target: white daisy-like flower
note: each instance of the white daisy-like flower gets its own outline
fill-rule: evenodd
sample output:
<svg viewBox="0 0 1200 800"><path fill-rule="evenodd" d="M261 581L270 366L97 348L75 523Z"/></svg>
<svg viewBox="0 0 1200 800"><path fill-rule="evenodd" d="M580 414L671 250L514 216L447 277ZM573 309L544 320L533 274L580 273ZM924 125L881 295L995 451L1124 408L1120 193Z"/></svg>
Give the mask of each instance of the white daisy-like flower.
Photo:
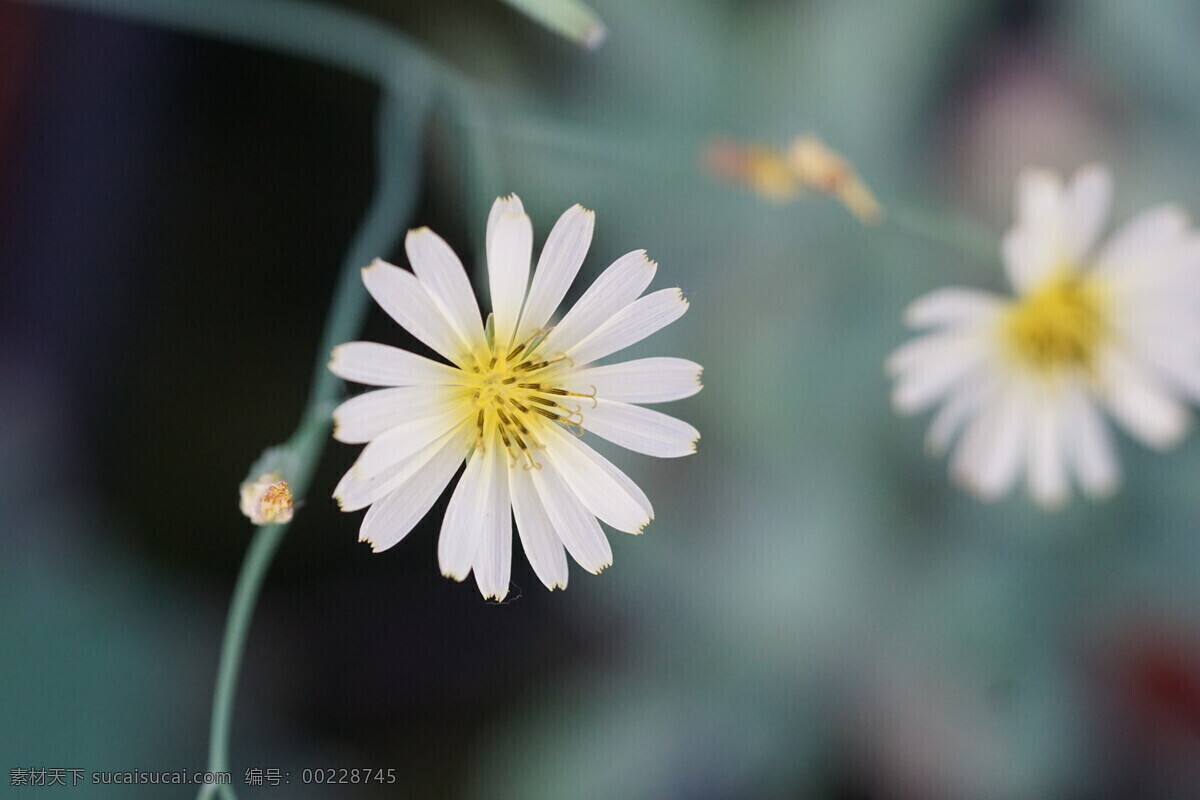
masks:
<svg viewBox="0 0 1200 800"><path fill-rule="evenodd" d="M1190 417L1188 404L1200 400L1200 240L1183 211L1172 205L1157 206L1136 216L1101 246L1096 245L1110 208L1111 176L1105 168L1094 166L1080 170L1066 186L1055 174L1037 170L1024 171L1017 184L1016 223L1003 240L1003 259L1015 298L961 288L943 288L916 301L905 312L908 325L931 330L893 352L886 366L896 380L893 403L901 413L918 413L939 404L926 440L934 453L944 452L958 436L950 464L952 477L986 500L1006 493L1023 470L1031 496L1043 507L1057 507L1067 500L1071 475L1086 495L1108 496L1120 482L1120 471L1104 410L1135 439L1158 450L1172 446L1185 435Z"/></svg>
<svg viewBox="0 0 1200 800"><path fill-rule="evenodd" d="M690 424L639 405L681 399L699 392L701 366L679 358L647 358L600 366L592 363L645 338L680 317L689 306L677 287L642 295L657 270L644 251L632 251L609 266L556 325L549 322L582 265L593 235L594 214L577 205L566 211L551 231L530 283L533 229L519 199L513 195L496 200L487 223L486 244L492 311L485 325L462 263L443 239L425 227L408 232L405 246L413 273L378 259L361 273L368 292L395 321L451 363L443 363L378 343L356 342L335 347L329 369L346 380L386 388L358 395L336 408L334 437L343 442L368 444L333 493L344 512L369 507L359 534L377 553L398 543L428 511L466 459L466 467L449 502L439 535L438 558L443 574L461 582L472 570L484 598L504 599L509 588L513 517L524 551L540 580L550 589L567 587L568 570L564 547L583 568L597 574L612 563L612 552L600 521L620 531L639 534L654 516L650 501L632 480L578 437L585 430L631 450L664 458L694 453L699 434Z"/></svg>

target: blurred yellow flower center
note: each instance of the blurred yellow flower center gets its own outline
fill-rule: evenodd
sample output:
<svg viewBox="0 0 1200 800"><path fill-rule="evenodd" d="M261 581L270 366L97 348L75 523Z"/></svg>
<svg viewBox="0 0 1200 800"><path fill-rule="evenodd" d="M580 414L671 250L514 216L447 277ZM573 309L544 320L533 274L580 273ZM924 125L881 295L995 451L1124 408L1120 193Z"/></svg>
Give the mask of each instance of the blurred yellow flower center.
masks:
<svg viewBox="0 0 1200 800"><path fill-rule="evenodd" d="M1004 340L1012 354L1021 362L1040 371L1051 371L1059 369L1089 369L1106 332L1102 303L1095 286L1073 274L1065 273L1054 277L1019 301L1008 313L1004 321Z"/></svg>
<svg viewBox="0 0 1200 800"><path fill-rule="evenodd" d="M548 422L556 422L582 430L582 405L564 405L562 401L569 397L594 399L594 395L571 392L558 385L563 365L572 366L566 356L548 359L537 351L548 331L538 331L527 341L503 353L492 343L472 354L473 366L466 374L466 399L478 410L475 421L477 429L476 446L481 447L498 435L514 461L524 459L526 469L541 469L540 465L529 451L545 447L535 433Z"/></svg>

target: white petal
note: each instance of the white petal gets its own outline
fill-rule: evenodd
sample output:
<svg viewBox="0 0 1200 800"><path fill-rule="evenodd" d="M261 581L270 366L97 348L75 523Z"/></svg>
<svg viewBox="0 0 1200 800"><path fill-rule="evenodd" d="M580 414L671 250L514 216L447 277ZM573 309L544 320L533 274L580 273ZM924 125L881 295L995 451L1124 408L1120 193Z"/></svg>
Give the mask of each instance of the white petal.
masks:
<svg viewBox="0 0 1200 800"><path fill-rule="evenodd" d="M1153 268L1156 263L1174 256L1177 249L1186 248L1188 220L1186 212L1174 205L1163 205L1146 210L1121 227L1112 237L1096 260L1097 273L1109 275L1129 271L1135 271Z"/></svg>
<svg viewBox="0 0 1200 800"><path fill-rule="evenodd" d="M570 447L572 445L578 448L616 482L620 488L629 494L638 505L648 519L653 520L655 515L653 508L647 496L628 476L598 452L582 442L575 436L564 437Z"/></svg>
<svg viewBox="0 0 1200 800"><path fill-rule="evenodd" d="M944 453L965 422L978 411L982 399L986 396L986 381L978 380L968 382L953 392L934 416L925 439L925 447L931 454L940 455Z"/></svg>
<svg viewBox="0 0 1200 800"><path fill-rule="evenodd" d="M905 323L912 327L952 326L977 321L981 317L1001 311L1007 303L1000 297L992 293L954 287L949 287L932 292L913 302L905 311Z"/></svg>
<svg viewBox="0 0 1200 800"><path fill-rule="evenodd" d="M628 449L648 455L660 457L678 457L693 454L701 434L694 427L683 421L654 410L619 402L602 400L597 400L596 408L583 410L585 431L593 433Z"/></svg>
<svg viewBox="0 0 1200 800"><path fill-rule="evenodd" d="M950 364L962 369L977 361L980 356L988 351L988 343L974 330L953 330L926 334L905 342L892 353L887 360L885 368L890 375L904 378L908 373L924 371L937 364Z"/></svg>
<svg viewBox="0 0 1200 800"><path fill-rule="evenodd" d="M618 530L631 533L640 532L651 520L641 501L615 478L599 463L593 450L557 425L546 425L542 431L545 445L545 456L550 460L567 485L590 512L604 522ZM547 501L547 512L551 510ZM544 503L546 498L542 492Z"/></svg>
<svg viewBox="0 0 1200 800"><path fill-rule="evenodd" d="M493 438L493 444L490 448L491 468L486 514L479 522L482 532L473 566L477 586L485 599L503 600L508 592L511 574L512 518L508 484L507 453Z"/></svg>
<svg viewBox="0 0 1200 800"><path fill-rule="evenodd" d="M1146 371L1160 380L1164 388L1193 402L1200 402L1200 304L1186 297L1187 287L1165 286L1161 290L1131 298L1127 292L1121 295L1119 304L1114 301L1111 313L1114 339L1122 344L1127 352L1133 355Z"/></svg>
<svg viewBox="0 0 1200 800"><path fill-rule="evenodd" d="M1101 279L1098 283L1111 298L1115 324L1124 326L1125 332L1139 335L1146 331L1150 335L1181 325L1190 327L1185 335L1190 336L1200 321L1197 314L1200 297L1200 250L1193 256L1191 242L1176 246L1165 246L1138 258L1108 262L1113 267L1099 274ZM1171 330L1167 335L1173 337L1178 334Z"/></svg>
<svg viewBox="0 0 1200 800"><path fill-rule="evenodd" d="M363 282L374 299L394 320L422 342L452 362L462 365L464 359L463 346L444 316L415 275L377 258L373 264L362 271Z"/></svg>
<svg viewBox="0 0 1200 800"><path fill-rule="evenodd" d="M334 424L333 438L345 443L365 443L387 431L417 418L430 416L445 409L453 391L442 387L410 386L369 391L353 397L339 405L333 412Z"/></svg>
<svg viewBox="0 0 1200 800"><path fill-rule="evenodd" d="M1051 171L1035 168L1022 170L1018 177L1014 215L1018 224L1047 225L1060 228L1063 197L1063 185L1060 177Z"/></svg>
<svg viewBox="0 0 1200 800"><path fill-rule="evenodd" d="M487 252L491 250L493 238L497 222L503 214L511 214L520 215L525 213L522 202L516 194L511 194L506 196L498 197L492 205L486 227L485 248Z"/></svg>
<svg viewBox="0 0 1200 800"><path fill-rule="evenodd" d="M1171 388L1183 395L1194 403L1200 402L1200 360L1195 351L1195 340L1189 341L1174 340L1161 342L1153 349L1147 351L1148 361Z"/></svg>
<svg viewBox="0 0 1200 800"><path fill-rule="evenodd" d="M471 285L461 261L447 243L427 227L408 231L405 243L406 253L416 275L464 344L470 348L482 344L484 335L482 319Z"/></svg>
<svg viewBox="0 0 1200 800"><path fill-rule="evenodd" d="M1112 175L1106 168L1098 165L1090 165L1079 170L1065 192L1066 256L1076 260L1084 258L1093 247L1108 216L1112 193Z"/></svg>
<svg viewBox="0 0 1200 800"><path fill-rule="evenodd" d="M414 417L372 438L360 454L351 470L358 480L369 480L445 435L448 431L458 429L468 418L472 410L464 406L457 406Z"/></svg>
<svg viewBox="0 0 1200 800"><path fill-rule="evenodd" d="M610 545L595 517L558 472L553 463L546 463L541 470L532 470L532 478L540 500L555 531L573 558L587 571L597 574L612 564L613 557Z"/></svg>
<svg viewBox="0 0 1200 800"><path fill-rule="evenodd" d="M1002 242L1002 251L1006 269L1011 284L1018 293L1026 292L1046 280L1053 271L1060 266L1059 260L1060 254L1055 239L1045 233L1027 228L1014 228L1006 233Z"/></svg>
<svg viewBox="0 0 1200 800"><path fill-rule="evenodd" d="M487 255L490 288L495 330L495 341L503 348L509 347L515 331L528 284L532 251L532 227L529 217L524 214L503 213L495 220L494 229L489 239Z"/></svg>
<svg viewBox="0 0 1200 800"><path fill-rule="evenodd" d="M492 479L492 459L485 450L477 448L469 461L448 505L439 536L438 547L438 559L442 574L457 581L463 581L472 569L485 529L484 521L489 512L488 500Z"/></svg>
<svg viewBox="0 0 1200 800"><path fill-rule="evenodd" d="M1120 482L1120 469L1115 456L1109 428L1091 400L1080 390L1074 390L1066 415L1068 450L1077 473L1080 486L1089 496L1102 497L1110 495Z"/></svg>
<svg viewBox="0 0 1200 800"><path fill-rule="evenodd" d="M678 288L670 288L657 291L636 300L615 313L607 322L577 345L566 352L575 363L581 366L590 363L638 342L676 320L686 312L689 305Z"/></svg>
<svg viewBox="0 0 1200 800"><path fill-rule="evenodd" d="M652 280L658 265L647 258L645 251L635 251L624 255L607 268L585 292L548 336L542 352L565 352L590 334L607 321L619 310L636 300Z"/></svg>
<svg viewBox="0 0 1200 800"><path fill-rule="evenodd" d="M1060 268L1065 257L1065 222L1063 218L1063 190L1061 181L1057 175L1043 170L1024 170L1017 181L1016 222L1004 238L1002 248L1009 280L1020 294L1043 282L1055 269Z"/></svg>
<svg viewBox="0 0 1200 800"><path fill-rule="evenodd" d="M1021 457L1028 439L1029 411L1023 394L1010 386L984 406L981 412L967 428L952 457L951 472L953 477L986 500L995 500L1011 487L1021 464Z"/></svg>
<svg viewBox="0 0 1200 800"><path fill-rule="evenodd" d="M566 588L568 579L568 567L562 542L556 533L535 488L530 471L518 468L508 470L512 507L518 531L525 554L538 577L548 589Z"/></svg>
<svg viewBox="0 0 1200 800"><path fill-rule="evenodd" d="M564 213L555 224L542 250L525 305L516 338L517 343L525 341L537 330L544 326L563 299L581 267L591 243L594 226L594 213L576 204Z"/></svg>
<svg viewBox="0 0 1200 800"><path fill-rule="evenodd" d="M1052 398L1042 398L1034 407L1029 433L1027 475L1029 491L1036 502L1045 508L1053 509L1061 507L1067 501L1069 489L1064 454L1064 422L1060 417L1060 409Z"/></svg>
<svg viewBox="0 0 1200 800"><path fill-rule="evenodd" d="M470 433L473 429L463 426L444 435L407 459L397 462L379 473L365 478L353 467L346 473L335 488L333 495L342 510L348 512L361 509L377 501L407 481L427 464L443 447L450 446L457 447L461 458L466 455Z"/></svg>
<svg viewBox="0 0 1200 800"><path fill-rule="evenodd" d="M1101 396L1110 412L1130 434L1150 447L1164 449L1177 443L1185 434L1190 421L1187 409L1155 383L1153 379L1126 357L1115 352L1110 352L1101 366L1102 383Z"/></svg>
<svg viewBox="0 0 1200 800"><path fill-rule="evenodd" d="M899 414L909 414L921 412L962 383L976 379L975 375L992 355L976 336L947 336L938 338L936 351L931 347L928 358L913 364L898 377L892 396L893 405Z"/></svg>
<svg viewBox="0 0 1200 800"><path fill-rule="evenodd" d="M460 370L398 348L371 342L351 342L333 348L328 368L338 377L359 383L377 386L397 386L451 384L459 381L462 375Z"/></svg>
<svg viewBox="0 0 1200 800"><path fill-rule="evenodd" d="M564 375L564 389L584 394L594 391L599 398L634 403L651 403L673 401L691 396L700 391L702 367L694 362L679 358L655 357L584 369Z"/></svg>
<svg viewBox="0 0 1200 800"><path fill-rule="evenodd" d="M370 544L373 552L380 552L393 546L403 539L424 516L441 495L462 462L466 452L464 439L450 438L420 469L413 471L409 479L396 487L367 511L360 528L359 540Z"/></svg>

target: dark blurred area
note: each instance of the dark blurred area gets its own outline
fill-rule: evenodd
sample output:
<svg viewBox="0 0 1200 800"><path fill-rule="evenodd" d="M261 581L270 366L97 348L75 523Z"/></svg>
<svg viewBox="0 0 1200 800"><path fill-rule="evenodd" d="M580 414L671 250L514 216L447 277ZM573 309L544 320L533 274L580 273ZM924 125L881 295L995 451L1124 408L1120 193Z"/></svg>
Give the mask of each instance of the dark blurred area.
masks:
<svg viewBox="0 0 1200 800"><path fill-rule="evenodd" d="M1017 501L986 508L945 485L943 465L921 457L918 424L892 418L881 368L907 301L941 282L998 283L998 271L858 224L815 199L783 212L689 170L708 136L786 137L815 125L844 146L884 197L923 192L1002 231L1016 168L1033 162L1065 169L1094 158L1115 162L1125 209L1169 197L1200 210L1199 107L1184 69L1200 18L1189 4L911 2L887 7L827 2L597 3L611 39L592 57L495 2L424 4L363 0L345 5L406 33L501 99L517 94L496 150L501 187L526 196L540 243L558 212L577 200L596 208L601 227L585 274L630 248L647 247L662 264L655 287L683 285L693 303L688 325L653 350L704 362L709 388L680 411L704 430L701 461L630 469L656 501L663 533L617 544L616 572L595 579L573 566L568 592L547 594L522 556L514 556L511 600L498 607L439 575L434 553L445 497L402 544L379 556L355 541L360 515L341 515L327 495L358 450L332 442L263 589L246 654L231 744L240 797L1024 798L1200 797L1200 677L1194 441L1169 456L1133 454L1120 500L1045 520ZM0 628L9 636L0 649L0 766L110 770L203 768L212 687L228 598L252 529L237 509L237 485L262 449L287 438L302 412L331 290L374 185L376 85L307 60L93 14L0 0ZM487 201L465 189L461 128L433 119L416 224L440 231L471 266ZM297 786L301 768L395 767L400 786ZM374 308L361 338L412 347L414 342ZM241 788L247 767L291 770L288 788ZM80 787L61 796L160 797L162 790Z"/></svg>

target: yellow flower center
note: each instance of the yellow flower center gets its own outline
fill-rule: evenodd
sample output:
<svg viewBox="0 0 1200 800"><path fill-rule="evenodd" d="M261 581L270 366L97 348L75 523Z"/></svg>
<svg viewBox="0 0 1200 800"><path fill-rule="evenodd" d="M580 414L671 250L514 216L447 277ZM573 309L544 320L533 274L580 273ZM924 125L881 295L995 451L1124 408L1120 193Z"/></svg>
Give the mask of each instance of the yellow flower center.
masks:
<svg viewBox="0 0 1200 800"><path fill-rule="evenodd" d="M541 469L540 465L529 451L545 447L537 433L539 428L553 421L582 431L582 405L562 403L568 397L587 398L595 402L595 394L582 394L569 391L561 386L564 365L569 368L573 363L564 355L548 359L538 351L548 331L540 330L525 342L502 352L489 334L489 343L472 354L473 367L465 371L465 398L476 410L476 447L482 448L497 435L515 461L524 458L526 469Z"/></svg>
<svg viewBox="0 0 1200 800"><path fill-rule="evenodd" d="M1022 363L1039 371L1050 372L1062 369L1087 370L1093 366L1096 353L1107 332L1102 300L1096 286L1077 275L1063 271L1023 298L1008 312L1003 321L1004 340L1012 354Z"/></svg>

